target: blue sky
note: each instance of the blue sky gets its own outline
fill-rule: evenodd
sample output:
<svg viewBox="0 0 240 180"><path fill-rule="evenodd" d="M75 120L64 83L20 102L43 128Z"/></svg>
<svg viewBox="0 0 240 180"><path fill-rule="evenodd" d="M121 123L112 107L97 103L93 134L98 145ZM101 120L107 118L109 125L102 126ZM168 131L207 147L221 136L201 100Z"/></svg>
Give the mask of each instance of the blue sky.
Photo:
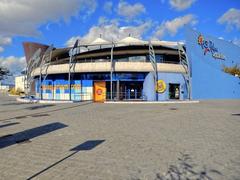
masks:
<svg viewBox="0 0 240 180"><path fill-rule="evenodd" d="M240 0L140 0L68 0L0 0L0 64L6 66L13 72L17 74L25 65L24 55L22 45L22 41L30 41L39 42L45 44L53 44L57 47L61 47L70 46L76 39L80 39L80 43L87 43L97 38L101 34L106 39L115 41L129 35L147 40L152 39L175 41L185 41L183 27L185 23L203 33L228 40L240 45Z"/></svg>

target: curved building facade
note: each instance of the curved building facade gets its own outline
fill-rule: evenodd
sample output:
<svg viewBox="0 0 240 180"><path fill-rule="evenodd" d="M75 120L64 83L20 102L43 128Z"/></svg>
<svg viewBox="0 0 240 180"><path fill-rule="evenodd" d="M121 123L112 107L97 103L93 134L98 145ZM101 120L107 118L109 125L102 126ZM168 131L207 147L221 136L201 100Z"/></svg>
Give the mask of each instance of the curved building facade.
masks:
<svg viewBox="0 0 240 180"><path fill-rule="evenodd" d="M142 100L151 101L182 100L190 98L191 89L190 80L189 63L186 63L186 57L184 53L184 46L176 42L154 41L148 42L128 37L116 43L111 43L99 38L90 44L84 45L79 45L77 41L74 47L70 48L64 48L58 49L53 47L49 47L29 60L28 65L30 73L28 80L28 87L34 87L34 93L39 99L56 100L69 100L78 101L91 100L95 101L118 100ZM178 48L182 46L182 51ZM34 83L35 86L29 85ZM28 43L28 47L32 45ZM40 47L48 47L44 45ZM34 42L33 46L37 45Z"/></svg>

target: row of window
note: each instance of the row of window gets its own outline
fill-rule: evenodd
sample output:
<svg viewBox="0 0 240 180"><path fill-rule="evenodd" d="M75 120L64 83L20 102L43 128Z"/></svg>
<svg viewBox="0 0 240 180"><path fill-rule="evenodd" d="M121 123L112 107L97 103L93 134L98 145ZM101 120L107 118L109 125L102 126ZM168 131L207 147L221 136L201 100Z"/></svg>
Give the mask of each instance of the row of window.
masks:
<svg viewBox="0 0 240 180"><path fill-rule="evenodd" d="M150 58L149 55L144 55L140 56L130 56L126 57L114 58L114 62L150 62ZM178 64L179 62L178 57L175 57L167 58L163 55L155 55L156 62L159 63L171 63ZM110 62L110 58L106 59L94 59L90 58L92 59L84 59L78 62L84 62L82 63L89 62Z"/></svg>
<svg viewBox="0 0 240 180"><path fill-rule="evenodd" d="M111 77L110 78L110 73L75 73L72 78L72 80L103 80L110 81ZM135 80L137 81L144 80L147 74L148 73L113 73L113 75L112 77L114 81L119 80ZM63 74L59 75L48 75L47 79L44 84L45 85L51 85L52 83L51 81L47 81L48 79L51 80L56 80L54 79L60 80L60 79L64 80L68 80L68 74Z"/></svg>
<svg viewBox="0 0 240 180"><path fill-rule="evenodd" d="M122 58L118 58L114 59L114 61L119 62L149 62L150 60L150 59L149 55L145 55L147 56L131 56ZM164 56L162 55L156 55L155 58L157 63L165 62L164 61Z"/></svg>

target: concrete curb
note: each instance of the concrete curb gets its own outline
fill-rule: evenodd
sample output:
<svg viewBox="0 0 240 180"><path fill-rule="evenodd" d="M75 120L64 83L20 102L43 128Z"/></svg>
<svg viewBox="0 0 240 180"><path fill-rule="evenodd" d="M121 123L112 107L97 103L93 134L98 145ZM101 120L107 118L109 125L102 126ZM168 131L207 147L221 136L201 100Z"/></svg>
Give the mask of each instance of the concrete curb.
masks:
<svg viewBox="0 0 240 180"><path fill-rule="evenodd" d="M74 103L74 101L55 101L51 100L53 101L49 100L39 100L38 103L47 104L61 104L70 103Z"/></svg>
<svg viewBox="0 0 240 180"><path fill-rule="evenodd" d="M110 104L193 104L201 102L199 101L107 101L103 103Z"/></svg>
<svg viewBox="0 0 240 180"><path fill-rule="evenodd" d="M110 104L193 104L201 102L196 100L194 101L106 101L103 103ZM19 97L15 99L17 100L17 101L25 103L32 103L49 104L61 104L70 103L74 103L74 101L61 101L47 100L31 99L24 99L20 97Z"/></svg>

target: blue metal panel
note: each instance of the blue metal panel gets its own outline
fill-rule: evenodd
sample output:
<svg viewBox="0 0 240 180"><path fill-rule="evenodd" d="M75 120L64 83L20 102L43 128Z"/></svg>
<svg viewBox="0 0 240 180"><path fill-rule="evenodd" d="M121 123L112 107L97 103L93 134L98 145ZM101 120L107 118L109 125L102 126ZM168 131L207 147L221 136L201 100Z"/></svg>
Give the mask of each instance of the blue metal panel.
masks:
<svg viewBox="0 0 240 180"><path fill-rule="evenodd" d="M69 89L64 89L64 93L69 93Z"/></svg>
<svg viewBox="0 0 240 180"><path fill-rule="evenodd" d="M161 101L169 100L169 84L179 84L180 86L180 100L182 100L186 99L187 95L187 90L185 81L183 75L178 73L158 73L158 76L159 80L163 80L166 83L167 87L164 93L158 93L158 100ZM156 96L153 75L154 74L150 73L146 76L143 86L143 91L144 99L150 101L154 101L156 100Z"/></svg>
<svg viewBox="0 0 240 180"><path fill-rule="evenodd" d="M82 86L85 87L92 87L93 85L93 80L82 80Z"/></svg>

